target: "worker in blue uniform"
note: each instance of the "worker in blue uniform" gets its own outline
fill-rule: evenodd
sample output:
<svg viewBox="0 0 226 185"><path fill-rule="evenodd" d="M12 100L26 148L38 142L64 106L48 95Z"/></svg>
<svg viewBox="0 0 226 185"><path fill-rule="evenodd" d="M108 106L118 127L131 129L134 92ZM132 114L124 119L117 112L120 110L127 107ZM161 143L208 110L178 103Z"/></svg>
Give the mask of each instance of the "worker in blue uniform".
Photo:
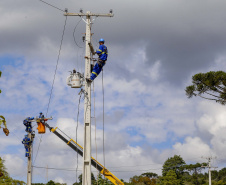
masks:
<svg viewBox="0 0 226 185"><path fill-rule="evenodd" d="M92 71L90 78L85 79L89 82L92 82L99 74L101 71L107 60L108 54L108 50L106 46L103 44L105 43L104 39L101 38L99 41L99 50L96 51L96 54L100 56L99 57L96 64L95 65Z"/></svg>
<svg viewBox="0 0 226 185"><path fill-rule="evenodd" d="M33 121L34 117L27 117L23 122L23 123L26 127L25 131L31 133L32 132L32 128L31 121L32 119Z"/></svg>
<svg viewBox="0 0 226 185"><path fill-rule="evenodd" d="M29 157L29 151L30 145L32 142L30 138L29 139L28 135L25 135L24 140L23 138L22 144L24 144L25 149L26 153L25 151L25 157Z"/></svg>
<svg viewBox="0 0 226 185"><path fill-rule="evenodd" d="M44 118L44 116L42 112L40 112L39 118Z"/></svg>

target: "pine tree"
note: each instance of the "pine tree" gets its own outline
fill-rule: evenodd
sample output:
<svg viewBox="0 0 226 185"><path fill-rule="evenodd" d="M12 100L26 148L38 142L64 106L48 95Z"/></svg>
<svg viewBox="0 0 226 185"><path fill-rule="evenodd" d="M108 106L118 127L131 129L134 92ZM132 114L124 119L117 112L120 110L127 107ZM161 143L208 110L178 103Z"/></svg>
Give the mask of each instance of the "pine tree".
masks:
<svg viewBox="0 0 226 185"><path fill-rule="evenodd" d="M205 99L212 100L216 101L216 102L221 104L224 105L226 104L226 73L222 71L218 71L214 72L215 71L211 71L206 73L201 73L195 74L192 78L192 85L186 87L186 89L185 89L187 97L190 98L194 96L199 96Z"/></svg>

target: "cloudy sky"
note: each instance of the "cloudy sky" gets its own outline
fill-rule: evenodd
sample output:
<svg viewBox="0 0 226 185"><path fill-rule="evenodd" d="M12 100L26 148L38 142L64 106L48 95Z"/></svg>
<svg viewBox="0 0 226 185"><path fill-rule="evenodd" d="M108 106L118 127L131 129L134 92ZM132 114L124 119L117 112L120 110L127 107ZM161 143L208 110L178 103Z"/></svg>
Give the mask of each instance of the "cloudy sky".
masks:
<svg viewBox="0 0 226 185"><path fill-rule="evenodd" d="M5 164L11 176L18 179L26 181L26 160L21 142L25 134L23 120L28 116L37 116L41 110L54 118L49 124L54 127L58 126L63 131L83 145L83 99L79 107L80 114L77 120L79 97L79 89L72 89L66 85L66 79L73 67L84 73L84 54L85 50L82 38L85 32L85 22L79 17L67 17L66 25L50 103L47 109L63 31L66 18L63 14L65 8L74 13L78 12L82 7L84 12L89 11L96 13L107 13L113 8L114 18L93 17L92 31L93 35L93 45L98 48L98 38L104 38L109 51L109 57L104 70L104 99L105 103L104 148L103 144L103 109L102 74L95 81L95 104L96 128L94 118L92 118L92 155L103 164L118 177L128 181L130 177L146 172L154 172L160 174L162 165L166 159L176 154L181 155L187 163L206 162L203 158L211 156L216 157L211 165L221 168L226 166L226 120L225 107L209 101L198 98L187 99L184 90L186 86L191 84L192 75L201 72L224 70L226 66L226 0L212 0L142 0L138 1L124 0L95 0L48 0L44 1L58 8L50 6L39 0L0 0L0 69L3 73L0 82L0 88L3 92L0 96L0 113L6 117L10 135L7 137L0 131L0 156L6 160ZM82 169L82 158L72 150L53 134L47 131L45 135L38 135L37 130L34 143L33 158L34 166L41 167L57 168L58 170L38 168L33 168L33 182L45 182L50 179L71 184L75 182ZM92 103L92 117L94 117L94 97ZM78 124L78 133L76 137L76 128ZM95 168L91 170L96 174ZM103 157L103 147L105 152ZM72 170L67 171L58 169Z"/></svg>

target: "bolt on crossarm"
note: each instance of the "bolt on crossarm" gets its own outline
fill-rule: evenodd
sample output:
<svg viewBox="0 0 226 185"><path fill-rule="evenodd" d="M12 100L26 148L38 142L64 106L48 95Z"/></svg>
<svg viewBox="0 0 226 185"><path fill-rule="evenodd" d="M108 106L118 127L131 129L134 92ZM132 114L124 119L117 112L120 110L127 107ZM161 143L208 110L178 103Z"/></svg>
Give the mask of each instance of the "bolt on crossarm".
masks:
<svg viewBox="0 0 226 185"><path fill-rule="evenodd" d="M91 185L91 83L87 82L85 82L85 90L84 111L84 138L83 167L83 177L82 184L85 185ZM91 20L92 16L101 17L113 17L112 11L109 12L111 13L105 14L100 14L92 13L88 10L87 13L83 13L81 10L80 13L67 13L67 12L63 15L68 16L75 16L86 17L86 46L85 67L85 78L90 78L91 72L91 55L95 53L91 53L94 51L91 42Z"/></svg>

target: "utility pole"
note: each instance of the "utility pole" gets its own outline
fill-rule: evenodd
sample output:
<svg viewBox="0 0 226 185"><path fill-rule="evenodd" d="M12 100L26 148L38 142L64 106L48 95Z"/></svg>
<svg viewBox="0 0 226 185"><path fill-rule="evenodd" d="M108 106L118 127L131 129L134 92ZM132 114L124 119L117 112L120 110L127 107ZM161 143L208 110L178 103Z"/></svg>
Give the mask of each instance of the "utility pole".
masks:
<svg viewBox="0 0 226 185"><path fill-rule="evenodd" d="M207 167L208 168L209 178L209 185L213 184L211 182L211 168L215 168L214 169L218 167L211 167L211 160L214 158L210 157L206 157L208 158L204 158L208 160L208 165L206 166L201 166L203 167Z"/></svg>
<svg viewBox="0 0 226 185"><path fill-rule="evenodd" d="M83 146L84 144L83 155L83 174L82 185L91 185L91 83L85 81L85 89L84 110L84 141ZM83 13L82 9L81 11L80 9L80 13L67 13L67 12L63 15L68 16L75 16L86 17L86 21L84 20L86 24L86 46L85 67L85 79L90 78L91 72L91 57L94 53L94 50L91 41L91 20L92 16L97 17L113 17L112 10L107 14L100 14L92 13L88 10L87 13Z"/></svg>
<svg viewBox="0 0 226 185"><path fill-rule="evenodd" d="M29 150L28 148L29 152L29 156L26 158L28 158L27 173L27 185L31 185L32 181L32 150L33 142L35 135L32 130L31 133L29 131L28 136L28 137L30 140L31 141L32 141L30 145L29 146ZM30 128L32 129L32 127Z"/></svg>

